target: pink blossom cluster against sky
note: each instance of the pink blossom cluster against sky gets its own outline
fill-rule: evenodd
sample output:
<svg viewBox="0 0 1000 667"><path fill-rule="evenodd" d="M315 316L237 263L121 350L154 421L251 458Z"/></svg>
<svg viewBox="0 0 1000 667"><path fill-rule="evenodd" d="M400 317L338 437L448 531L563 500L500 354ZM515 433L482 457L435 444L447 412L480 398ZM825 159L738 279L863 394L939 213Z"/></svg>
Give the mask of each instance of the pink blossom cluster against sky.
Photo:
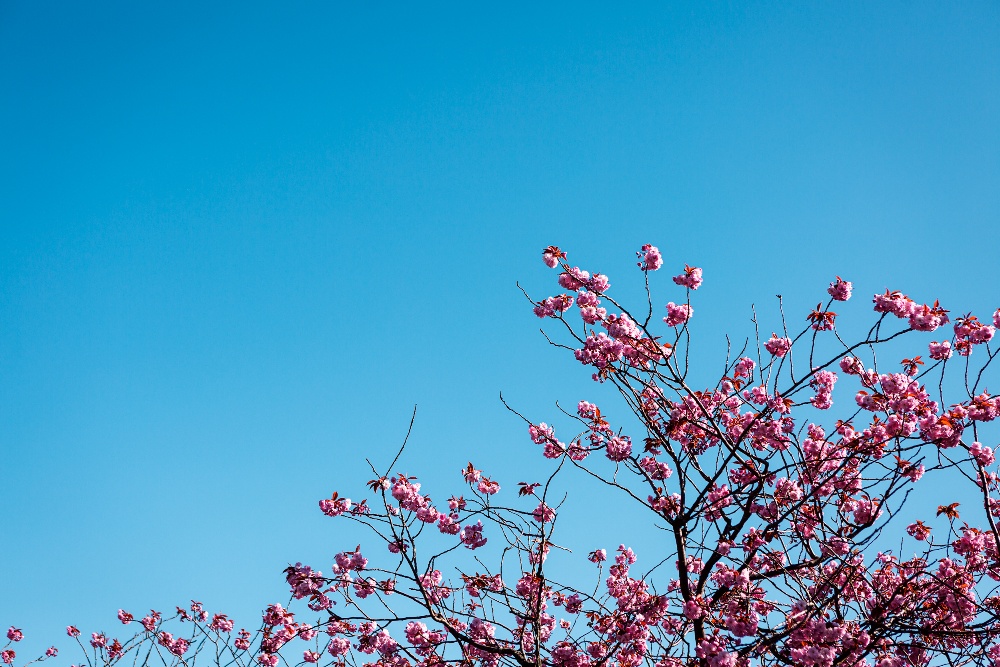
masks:
<svg viewBox="0 0 1000 667"><path fill-rule="evenodd" d="M694 312L678 297L656 316L689 325L700 336L691 364L709 364L753 333L752 303L769 353L781 356L775 293L796 313L812 311L817 294L851 298L844 311L878 293L885 311L927 329L938 323L933 299L940 298L955 325L967 310L982 314L996 308L996 248L1000 246L1000 10L995 3L893 3L776 7L648 3L613 10L598 5L465 7L438 5L109 4L85 7L52 2L9 2L0 12L0 120L7 130L0 139L0 503L4 511L0 588L0 622L32 630L24 642L103 624L119 610L168 609L193 597L234 617L257 618L261 602L285 593L280 571L290 563L329 561L330 521L315 509L316 498L370 477L364 458L386 464L395 453L415 403L421 405L403 467L431 485L474 461L491 476L474 482L486 493L529 459L521 425L500 406L497 393L528 413L576 404L594 369L566 364L545 344L514 280L541 294L537 250L555 242L588 272L563 279L582 284L624 274L630 258L678 290L699 289ZM592 505L578 521L609 537L584 553L614 546L630 521L612 506ZM927 351L930 358L958 357L982 335L982 320L960 322L964 335ZM577 295L580 316L595 322L609 315L595 298ZM840 301L813 316L818 329L841 317ZM472 546L484 538L473 523L455 537ZM583 354L600 361L611 343L596 341ZM655 547L655 535L629 542L639 552ZM634 444L619 438L609 452L620 457ZM618 288L642 298L641 280ZM817 378L817 400L834 390ZM567 306L557 299L540 307L556 312Z"/></svg>

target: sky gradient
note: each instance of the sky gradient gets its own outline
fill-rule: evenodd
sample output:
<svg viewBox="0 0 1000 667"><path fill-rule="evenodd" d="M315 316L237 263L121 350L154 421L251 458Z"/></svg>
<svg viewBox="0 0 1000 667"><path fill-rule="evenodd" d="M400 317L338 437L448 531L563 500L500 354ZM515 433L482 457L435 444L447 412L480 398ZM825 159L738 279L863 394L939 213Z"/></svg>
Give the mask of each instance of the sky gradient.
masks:
<svg viewBox="0 0 1000 667"><path fill-rule="evenodd" d="M793 312L805 314L837 273L854 282L861 315L872 293L890 287L959 311L987 314L1000 305L1000 6L996 3L647 3L624 9L585 3L480 5L303 3L70 3L0 2L0 432L4 548L0 557L0 622L53 638L70 622L89 630L112 627L116 609L166 609L195 597L251 626L261 605L286 598L280 570L299 560L327 570L332 554L357 543L319 513L315 502L335 490L358 498L369 475L364 459L386 465L403 437L414 403L419 411L404 469L443 486L438 497L462 489L456 471L470 459L511 487L541 461L519 420L501 406L499 392L526 415L545 421L562 404L601 396L585 368L546 344L516 281L538 298L556 292L539 250L558 243L581 267L606 273L627 293L640 294L633 253L644 242L660 246L670 275L688 263L705 268L694 311L701 339L697 361L719 367L726 332L747 336L750 303L769 308L780 292ZM677 298L664 274L660 301Z"/></svg>

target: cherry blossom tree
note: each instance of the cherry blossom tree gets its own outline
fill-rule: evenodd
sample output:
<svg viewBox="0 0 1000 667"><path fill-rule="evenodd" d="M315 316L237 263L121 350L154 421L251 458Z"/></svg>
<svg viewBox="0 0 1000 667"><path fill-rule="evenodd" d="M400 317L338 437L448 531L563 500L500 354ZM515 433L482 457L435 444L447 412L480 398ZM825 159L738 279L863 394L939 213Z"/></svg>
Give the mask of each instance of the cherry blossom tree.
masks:
<svg viewBox="0 0 1000 667"><path fill-rule="evenodd" d="M585 400L547 422L519 415L540 455L515 492L470 463L461 473L463 489L446 500L433 500L417 479L396 470L401 453L383 469L373 466L368 498L356 502L335 491L318 506L333 521L352 521L370 531L371 542L338 553L326 574L300 562L284 570L291 599L269 605L253 633L193 602L170 615L117 613L125 639L67 628L90 667L128 660L133 664L264 666L313 664L391 667L640 667L791 665L798 667L968 665L1000 665L1000 552L998 475L985 429L1000 413L1000 399L986 389L1000 309L989 324L970 314L954 318L939 304L921 305L896 290L874 295L871 323L855 340L842 335L834 305L851 299L853 284L837 276L816 308L788 320L778 299L775 333L756 334L738 352L730 348L713 378L691 363L693 299L703 280L701 268L687 266L667 284L673 302L654 299L651 277L664 263L658 248L645 244L636 255L647 298L634 310L616 300L607 277L569 265L565 252L552 246L542 252L563 293L530 303L536 315L550 323L549 342L591 369L595 387L628 418L615 424L609 411ZM661 552L637 554L627 545L580 554L565 552L555 526L563 509L553 483L567 474L595 480L669 538ZM942 494L942 483L974 503L945 502L932 514L910 521L903 509L912 491ZM574 569L554 566L554 551L593 570L584 580L572 581ZM13 665L22 630L11 626L1 660Z"/></svg>

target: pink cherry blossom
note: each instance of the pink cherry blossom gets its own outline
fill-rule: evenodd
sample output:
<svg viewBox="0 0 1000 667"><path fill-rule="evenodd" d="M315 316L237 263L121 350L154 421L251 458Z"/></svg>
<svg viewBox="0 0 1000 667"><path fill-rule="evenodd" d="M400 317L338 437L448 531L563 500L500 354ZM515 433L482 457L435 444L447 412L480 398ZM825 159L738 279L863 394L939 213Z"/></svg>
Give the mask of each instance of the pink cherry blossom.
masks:
<svg viewBox="0 0 1000 667"><path fill-rule="evenodd" d="M555 517L555 511L543 502L541 502L532 513L534 520L540 523L544 523L552 521Z"/></svg>
<svg viewBox="0 0 1000 667"><path fill-rule="evenodd" d="M765 349L772 355L780 358L785 356L791 348L792 344L791 340L786 337L779 337L775 334L772 334L772 337L764 343Z"/></svg>
<svg viewBox="0 0 1000 667"><path fill-rule="evenodd" d="M601 301L594 292L586 291L579 291L576 302L582 319L588 324L596 324L603 321L607 315L607 310L599 305Z"/></svg>
<svg viewBox="0 0 1000 667"><path fill-rule="evenodd" d="M481 521L477 521L476 525L468 525L462 528L459 536L462 543L469 549L477 549L485 545L488 540L482 534L483 527Z"/></svg>
<svg viewBox="0 0 1000 667"><path fill-rule="evenodd" d="M676 327L688 321L693 314L693 310L690 305L684 304L677 305L672 302L668 302L666 307L668 314L663 320L668 326Z"/></svg>
<svg viewBox="0 0 1000 667"><path fill-rule="evenodd" d="M211 629L217 632L228 633L232 631L235 623L224 614L214 614L210 626Z"/></svg>
<svg viewBox="0 0 1000 667"><path fill-rule="evenodd" d="M485 477L478 482L477 486L478 492L488 495L496 495L500 490L500 483Z"/></svg>
<svg viewBox="0 0 1000 667"><path fill-rule="evenodd" d="M861 360L853 356L845 356L839 363L841 370L845 373L851 375L860 375L865 369Z"/></svg>
<svg viewBox="0 0 1000 667"><path fill-rule="evenodd" d="M697 290L702 283L702 269L697 267L692 267L685 264L684 272L673 278L673 282L679 285L687 287L693 290Z"/></svg>
<svg viewBox="0 0 1000 667"><path fill-rule="evenodd" d="M574 301L572 297L563 294L558 296L549 297L537 303L534 309L535 315L540 318L549 317L558 317L572 306Z"/></svg>
<svg viewBox="0 0 1000 667"><path fill-rule="evenodd" d="M995 460L993 449L977 441L972 443L969 448L970 455L982 466L989 466L993 464Z"/></svg>
<svg viewBox="0 0 1000 667"><path fill-rule="evenodd" d="M250 646L250 634L246 629L241 629L238 634L237 639L234 640L234 646L237 650L244 651L248 650Z"/></svg>
<svg viewBox="0 0 1000 667"><path fill-rule="evenodd" d="M620 462L625 460L631 456L632 448L631 440L626 436L614 436L608 440L606 447L606 454L609 459L616 462Z"/></svg>
<svg viewBox="0 0 1000 667"><path fill-rule="evenodd" d="M873 296L874 310L881 313L890 313L901 319L907 318L916 310L917 306L913 301L898 291L891 292L887 289L885 294L877 294Z"/></svg>
<svg viewBox="0 0 1000 667"><path fill-rule="evenodd" d="M549 246L544 249L542 255L544 264L550 268L555 268L561 260L566 258L566 254L557 247L555 246Z"/></svg>
<svg viewBox="0 0 1000 667"><path fill-rule="evenodd" d="M637 254L641 261L638 264L643 271L655 271L662 267L663 261L662 256L658 248L649 244L645 244Z"/></svg>
<svg viewBox="0 0 1000 667"><path fill-rule="evenodd" d="M333 517L338 516L349 510L352 504L350 498L339 498L336 492L331 499L324 499L319 501L319 506L322 512L327 515Z"/></svg>
<svg viewBox="0 0 1000 667"><path fill-rule="evenodd" d="M837 276L835 281L831 283L827 290L827 291L834 300L841 301L846 301L850 298L853 286L851 282L845 281L838 276Z"/></svg>
<svg viewBox="0 0 1000 667"><path fill-rule="evenodd" d="M951 343L946 340L941 342L931 342L929 345L929 356L935 360L946 360L952 357L952 350Z"/></svg>

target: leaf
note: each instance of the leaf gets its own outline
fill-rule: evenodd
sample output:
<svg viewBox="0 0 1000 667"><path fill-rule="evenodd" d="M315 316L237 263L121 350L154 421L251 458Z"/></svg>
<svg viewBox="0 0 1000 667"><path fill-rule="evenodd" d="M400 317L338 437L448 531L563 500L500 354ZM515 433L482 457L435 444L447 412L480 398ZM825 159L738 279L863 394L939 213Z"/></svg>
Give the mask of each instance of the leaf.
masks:
<svg viewBox="0 0 1000 667"><path fill-rule="evenodd" d="M948 519L953 520L959 518L959 513L954 509L960 505L960 503L956 502L946 506L942 505L937 508L936 516L940 516L941 514L945 514Z"/></svg>

